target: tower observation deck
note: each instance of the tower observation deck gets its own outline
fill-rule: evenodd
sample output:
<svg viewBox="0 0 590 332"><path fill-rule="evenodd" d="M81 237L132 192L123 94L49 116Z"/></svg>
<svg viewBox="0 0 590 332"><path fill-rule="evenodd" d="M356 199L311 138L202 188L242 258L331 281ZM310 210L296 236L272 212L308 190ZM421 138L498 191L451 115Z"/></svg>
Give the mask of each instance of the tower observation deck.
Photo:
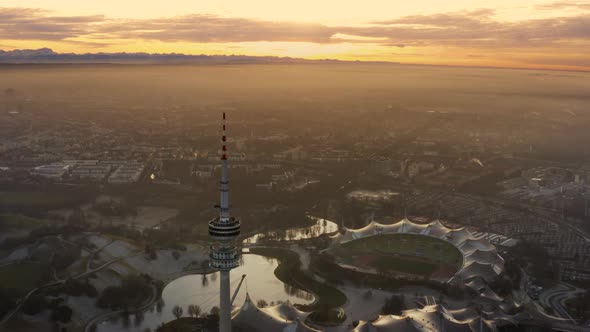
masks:
<svg viewBox="0 0 590 332"><path fill-rule="evenodd" d="M231 314L230 291L230 270L239 266L239 253L235 243L236 238L240 235L240 220L229 216L229 191L228 168L226 126L226 116L223 112L223 126L221 165L220 195L219 216L209 222L209 234L213 243L210 248L210 267L216 270L220 271L220 297L219 328L219 332L231 332Z"/></svg>

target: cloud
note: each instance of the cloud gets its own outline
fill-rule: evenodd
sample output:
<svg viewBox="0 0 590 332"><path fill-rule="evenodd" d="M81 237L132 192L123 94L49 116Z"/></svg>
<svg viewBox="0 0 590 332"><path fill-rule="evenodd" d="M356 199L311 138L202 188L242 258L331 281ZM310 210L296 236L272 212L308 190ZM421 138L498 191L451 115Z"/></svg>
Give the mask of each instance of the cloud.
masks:
<svg viewBox="0 0 590 332"><path fill-rule="evenodd" d="M211 15L196 14L170 18L135 20L121 20L111 21L101 25L97 32L110 35L116 38L155 40L171 42L177 41L207 43L274 41L286 41L297 42L302 41L320 43L329 43L331 37L335 32L332 28L319 24L296 23L290 22L275 22L242 18L227 18Z"/></svg>
<svg viewBox="0 0 590 332"><path fill-rule="evenodd" d="M0 8L0 40L40 40L73 42L98 47L106 43L124 43L129 40L147 40L165 42L206 43L225 43L266 41L328 43L369 43L393 47L452 46L479 48L527 48L554 46L567 44L574 40L585 45L590 44L590 13L581 13L575 16L557 17L516 21L499 21L494 10L484 9L424 15L407 16L389 20L369 22L362 26L329 26L321 24L289 22L280 22L243 18L231 18L214 15L196 14L165 18L141 19L112 19L101 15L83 16L52 16L50 12L38 9L20 8ZM546 6L586 6L587 2L563 2L552 3Z"/></svg>
<svg viewBox="0 0 590 332"><path fill-rule="evenodd" d="M356 28L340 27L346 33L374 37L386 37L389 41L388 45L431 45L485 47L531 47L546 46L575 39L590 42L590 13L571 17L558 17L542 19L535 19L512 22L497 21L493 18L494 12L485 8L476 11L410 16L387 21L372 22L371 26Z"/></svg>
<svg viewBox="0 0 590 332"><path fill-rule="evenodd" d="M590 2L588 1L559 1L551 3L539 5L535 8L542 10L556 10L571 9L575 9L590 10Z"/></svg>
<svg viewBox="0 0 590 332"><path fill-rule="evenodd" d="M431 15L414 15L386 21L375 21L370 23L378 25L421 25L444 26L448 26L474 28L481 26L482 21L489 21L491 16L495 15L495 11L491 9L479 9L472 11L464 11L448 13L442 13Z"/></svg>
<svg viewBox="0 0 590 332"><path fill-rule="evenodd" d="M87 35L91 32L91 25L97 23L104 21L104 16L99 15L95 16L70 16L66 17L56 16L49 16L47 11L38 9L22 8L6 8L0 7L0 39L19 40L45 40L56 41L79 37Z"/></svg>

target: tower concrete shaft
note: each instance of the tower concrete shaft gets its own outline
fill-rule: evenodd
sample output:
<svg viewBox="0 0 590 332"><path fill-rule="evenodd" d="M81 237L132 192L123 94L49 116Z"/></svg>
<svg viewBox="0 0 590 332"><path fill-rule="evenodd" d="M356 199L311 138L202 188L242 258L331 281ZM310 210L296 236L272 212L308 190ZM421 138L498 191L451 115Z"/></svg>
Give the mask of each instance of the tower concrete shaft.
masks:
<svg viewBox="0 0 590 332"><path fill-rule="evenodd" d="M226 116L223 112L223 126L221 166L220 195L219 216L209 222L209 234L213 242L210 248L210 267L216 270L220 271L220 301L219 324L220 332L231 332L230 272L231 269L239 266L239 252L235 242L240 233L240 220L230 216L229 207L229 189L227 148L226 143L227 139L226 134Z"/></svg>
<svg viewBox="0 0 590 332"><path fill-rule="evenodd" d="M219 332L231 332L231 315L230 292L230 271L220 271L220 302L219 325Z"/></svg>

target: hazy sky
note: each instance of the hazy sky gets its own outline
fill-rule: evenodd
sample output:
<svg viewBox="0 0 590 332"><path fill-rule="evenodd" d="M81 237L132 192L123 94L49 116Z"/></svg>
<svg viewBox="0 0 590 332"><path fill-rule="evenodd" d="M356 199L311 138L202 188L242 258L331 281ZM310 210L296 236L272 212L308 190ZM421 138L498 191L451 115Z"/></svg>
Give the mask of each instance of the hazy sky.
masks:
<svg viewBox="0 0 590 332"><path fill-rule="evenodd" d="M350 60L380 60L411 63L551 68L590 69L590 1L497 0L493 1L473 0L371 0L357 1L313 0L282 1L254 0L148 0L111 0L91 1L69 0L0 0L0 50L49 47L59 52L138 52L270 55L312 58L334 58Z"/></svg>

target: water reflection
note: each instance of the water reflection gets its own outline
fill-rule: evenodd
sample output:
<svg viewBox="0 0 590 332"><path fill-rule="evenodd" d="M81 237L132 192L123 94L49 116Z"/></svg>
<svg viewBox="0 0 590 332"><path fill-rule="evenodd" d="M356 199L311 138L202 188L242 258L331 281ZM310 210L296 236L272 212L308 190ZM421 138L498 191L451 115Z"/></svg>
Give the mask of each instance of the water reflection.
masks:
<svg viewBox="0 0 590 332"><path fill-rule="evenodd" d="M122 326L126 329L128 329L130 325L130 320L129 313L127 312L125 312L121 314L122 316Z"/></svg>
<svg viewBox="0 0 590 332"><path fill-rule="evenodd" d="M139 327L142 323L144 319L144 315L143 311L138 311L140 312L136 312L134 316L134 325L135 327Z"/></svg>
<svg viewBox="0 0 590 332"><path fill-rule="evenodd" d="M385 201L393 199L395 197L400 195L400 193L389 190L357 190L351 192L347 194L347 197L354 200L367 201Z"/></svg>
<svg viewBox="0 0 590 332"><path fill-rule="evenodd" d="M257 234L246 239L242 242L249 244L257 243L258 241L269 240L285 240L290 241L311 238L317 237L323 234L336 232L338 229L338 225L331 221L324 219L315 217L311 217L316 223L309 227L285 230L281 230Z"/></svg>
<svg viewBox="0 0 590 332"><path fill-rule="evenodd" d="M188 275L175 280L165 287L162 294L162 299L155 304L155 309L146 310L140 317L135 316L132 324L130 315L118 316L114 319L98 325L98 332L112 332L133 331L142 332L149 328L153 330L162 323L175 319L171 309L177 305L184 309L184 316L188 316L188 305L192 304L199 305L203 312L210 312L213 307L218 305L218 299L219 279L216 274L205 275ZM274 271L278 264L277 260L253 254L246 254L242 257L245 263L231 272L231 281L232 295L243 274L248 275L234 303L235 306L240 306L245 299L247 291L255 302L262 299L269 303L289 300L293 303L307 304L313 302L313 295L294 287L284 284L274 276Z"/></svg>
<svg viewBox="0 0 590 332"><path fill-rule="evenodd" d="M310 293L301 290L288 284L284 284L284 289L285 293L293 297L304 300L308 302L312 302L314 298L314 296Z"/></svg>

